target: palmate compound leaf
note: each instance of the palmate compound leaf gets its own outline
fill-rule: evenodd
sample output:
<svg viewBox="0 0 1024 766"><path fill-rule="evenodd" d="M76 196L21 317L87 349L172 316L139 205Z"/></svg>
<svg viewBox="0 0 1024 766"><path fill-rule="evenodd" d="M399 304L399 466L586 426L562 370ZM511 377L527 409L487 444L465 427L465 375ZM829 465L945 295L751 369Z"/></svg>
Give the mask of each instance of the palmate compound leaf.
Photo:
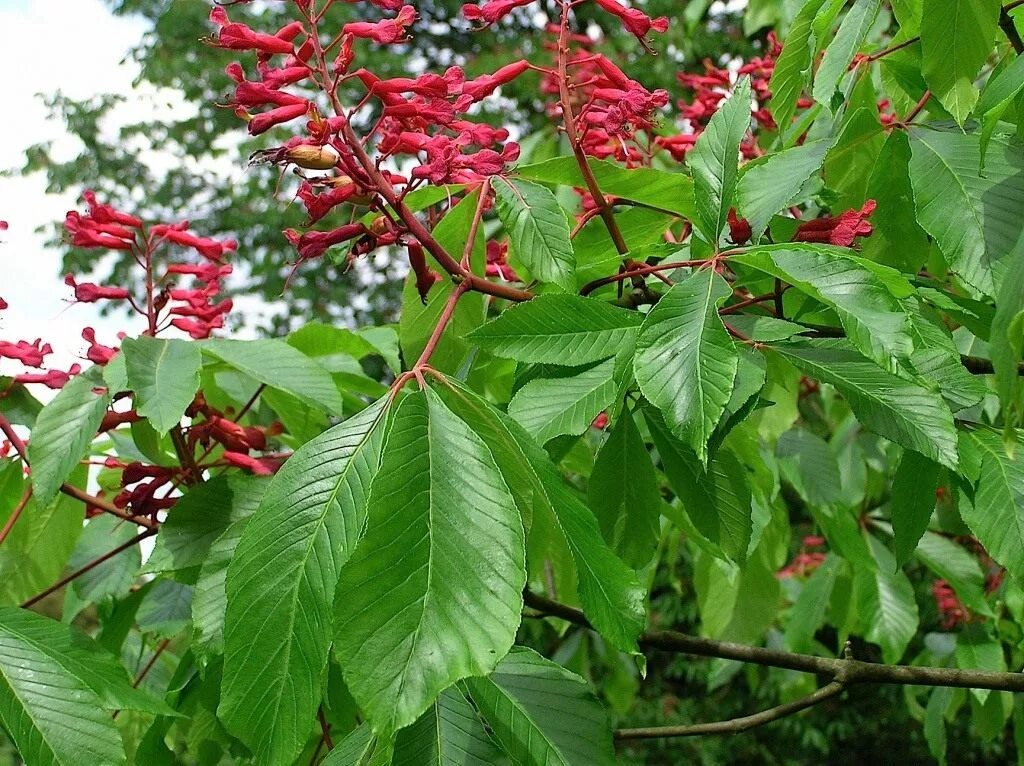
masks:
<svg viewBox="0 0 1024 766"><path fill-rule="evenodd" d="M834 385L847 401L857 418L865 428L955 470L958 464L957 435L952 415L939 394L888 372L860 354L844 341L809 341L772 347L803 373L820 381Z"/></svg>
<svg viewBox="0 0 1024 766"><path fill-rule="evenodd" d="M75 766L86 763L108 766L126 763L120 734L110 716L110 709L127 708L165 714L171 712L164 704L133 688L127 674L114 657L101 650L92 640L72 627L16 607L0 607L0 724L11 739L25 763L40 766Z"/></svg>
<svg viewBox="0 0 1024 766"><path fill-rule="evenodd" d="M707 464L708 443L729 401L738 367L738 356L735 346L717 313L717 307L732 293L725 281L709 269L701 269L673 287L647 316L638 339L634 368L636 379L644 396L661 410L669 427Z"/></svg>
<svg viewBox="0 0 1024 766"><path fill-rule="evenodd" d="M546 452L512 419L472 391L456 381L446 379L434 388L449 405L487 444L528 525L549 530L558 546L565 544L575 565L578 590L583 611L594 626L612 645L625 652L638 652L637 638L644 625L644 593L635 573L616 556L604 541L596 519L577 495L567 486ZM531 545L535 543L537 532L531 530Z"/></svg>
<svg viewBox="0 0 1024 766"><path fill-rule="evenodd" d="M522 362L576 366L604 360L617 354L622 346L632 341L642 321L642 315L601 301L570 295L548 294L508 308L495 319L472 332L468 337L482 348L496 355Z"/></svg>
<svg viewBox="0 0 1024 766"><path fill-rule="evenodd" d="M331 636L335 590L340 567L350 557L366 518L366 500L371 478L377 469L387 407L385 399L300 447L274 478L255 513L246 524L228 569L226 581L227 605L224 628L224 661L222 695L218 713L226 728L250 747L260 764L290 764L305 743L316 712Z"/></svg>
<svg viewBox="0 0 1024 766"><path fill-rule="evenodd" d="M617 763L606 711L583 679L527 648L515 647L487 678L470 678L467 684L474 702L504 751L510 755L515 763L524 766L608 766Z"/></svg>
<svg viewBox="0 0 1024 766"><path fill-rule="evenodd" d="M486 444L429 389L406 396L397 406L367 504L367 531L341 573L336 602L336 649L349 690L378 734L389 734L413 723L449 685L468 676L488 674L511 646L520 622L526 578L524 529L516 504Z"/></svg>

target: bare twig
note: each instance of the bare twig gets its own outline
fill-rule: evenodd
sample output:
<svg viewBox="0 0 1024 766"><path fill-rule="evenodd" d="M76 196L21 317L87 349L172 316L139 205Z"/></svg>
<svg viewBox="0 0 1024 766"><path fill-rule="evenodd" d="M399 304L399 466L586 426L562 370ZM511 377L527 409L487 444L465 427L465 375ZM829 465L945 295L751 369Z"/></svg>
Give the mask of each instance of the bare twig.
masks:
<svg viewBox="0 0 1024 766"><path fill-rule="evenodd" d="M69 583L120 553L136 545L144 539L156 534L156 530L148 529L143 532L63 578L39 594L23 602L20 606L24 608L28 608Z"/></svg>
<svg viewBox="0 0 1024 766"><path fill-rule="evenodd" d="M26 490L6 521L2 530L0 530L0 544L2 544L10 533L30 499L32 495L32 489L30 485Z"/></svg>
<svg viewBox="0 0 1024 766"><path fill-rule="evenodd" d="M842 681L833 681L808 696L750 715L723 721L689 725L634 728L615 730L614 735L617 740L628 740L682 737L740 733L796 713L820 703L841 693L846 686Z"/></svg>
<svg viewBox="0 0 1024 766"><path fill-rule="evenodd" d="M849 685L856 683L873 683L985 689L1016 692L1024 692L1024 673L967 670L950 668L907 666L872 663L850 659L826 658L694 636L671 630L649 630L640 635L639 643L642 648L719 658L828 676ZM560 618L584 627L592 627L582 611L528 591L525 595L526 605L542 613Z"/></svg>

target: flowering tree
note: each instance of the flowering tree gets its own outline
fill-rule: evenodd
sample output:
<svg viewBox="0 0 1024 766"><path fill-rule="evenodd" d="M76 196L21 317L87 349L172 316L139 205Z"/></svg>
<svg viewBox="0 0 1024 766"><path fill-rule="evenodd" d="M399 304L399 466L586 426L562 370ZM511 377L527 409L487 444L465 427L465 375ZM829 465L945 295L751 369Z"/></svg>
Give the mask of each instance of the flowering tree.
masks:
<svg viewBox="0 0 1024 766"><path fill-rule="evenodd" d="M868 684L904 685L935 757L944 759L947 721L968 710L976 737L993 739L1021 715L1024 609L1024 471L1020 455L1024 152L1016 134L1024 74L1012 4L975 0L807 1L756 58L679 74L680 94L643 85L601 52L576 13L606 13L651 56L672 21L611 0L558 2L538 54L469 78L460 67L382 78L360 62L375 47L404 45L420 21L415 6L373 0L363 20L330 25L332 0L294 0L284 27L262 30L231 20L232 7L214 7L207 44L243 55L228 67L234 111L255 137L285 127L292 137L264 145L252 160L294 170L307 225L286 231L296 271L390 254L408 263L399 325L347 329L310 322L285 338L246 341L222 337L234 240L196 235L186 223L145 221L89 194L65 222L73 246L118 257L138 271L139 290L66 277L75 301L123 304L139 321L117 340L83 329L88 367L50 368L44 341L0 341L0 354L15 374L2 380L0 490L0 725L25 763L431 763L601 764L646 753L637 742L745 731L821 704L840 704ZM664 704L664 719L638 728L629 708L648 666L667 653L716 658L705 680L712 689L736 682L744 664L773 684L773 706L728 720L693 724ZM480 105L523 76L537 76L565 154L528 163L509 129L473 119ZM464 22L485 37L534 0L494 0L462 6ZM665 586L695 594L698 633L658 605ZM30 391L55 388L44 407Z"/></svg>

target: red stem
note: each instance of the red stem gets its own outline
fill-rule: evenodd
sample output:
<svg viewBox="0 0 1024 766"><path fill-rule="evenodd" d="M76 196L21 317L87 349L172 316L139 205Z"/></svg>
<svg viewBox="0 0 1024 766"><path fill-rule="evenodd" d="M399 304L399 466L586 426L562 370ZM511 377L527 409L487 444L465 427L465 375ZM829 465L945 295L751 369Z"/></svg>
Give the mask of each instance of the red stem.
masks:
<svg viewBox="0 0 1024 766"><path fill-rule="evenodd" d="M413 367L414 371L423 369L427 364L431 356L436 349L442 335L453 315L459 300L471 287L468 280L464 280L458 283L453 290L421 355Z"/></svg>
<svg viewBox="0 0 1024 766"><path fill-rule="evenodd" d="M21 609L30 607L49 595L118 554L136 545L144 539L156 534L156 530L148 529L135 537L63 578L39 594L21 603Z"/></svg>
<svg viewBox="0 0 1024 766"><path fill-rule="evenodd" d="M0 544L2 544L10 533L32 495L32 489L30 485L26 490L18 503L7 520L2 530L0 530Z"/></svg>

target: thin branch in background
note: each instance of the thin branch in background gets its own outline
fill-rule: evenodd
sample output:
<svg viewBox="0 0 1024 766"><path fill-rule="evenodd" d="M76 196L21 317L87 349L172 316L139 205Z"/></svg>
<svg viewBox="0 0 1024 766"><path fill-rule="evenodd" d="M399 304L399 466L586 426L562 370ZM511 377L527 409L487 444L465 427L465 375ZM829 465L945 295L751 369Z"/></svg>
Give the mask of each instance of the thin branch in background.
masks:
<svg viewBox="0 0 1024 766"><path fill-rule="evenodd" d="M164 638L159 643L151 656L134 680L132 684L133 688L138 688L146 677L161 655L167 648L170 642L171 638ZM111 717L116 719L121 710L115 710Z"/></svg>
<svg viewBox="0 0 1024 766"><path fill-rule="evenodd" d="M148 529L70 574L35 596L21 603L22 608L30 607L47 596L55 592L69 583L120 553L136 545L143 540L155 534L156 529Z"/></svg>
<svg viewBox="0 0 1024 766"><path fill-rule="evenodd" d="M1009 14L1007 7L1003 7L1000 11L999 24L1014 50L1019 55L1024 53L1024 43L1013 19Z"/></svg>
<svg viewBox="0 0 1024 766"><path fill-rule="evenodd" d="M0 530L0 544L3 543L12 530L32 496L32 489L30 485L25 491L8 518L2 530Z"/></svg>
<svg viewBox="0 0 1024 766"><path fill-rule="evenodd" d="M328 751L333 750L334 746L330 733L330 726L324 714L322 704L318 710L318 720L321 728L322 736L322 740Z"/></svg>
<svg viewBox="0 0 1024 766"><path fill-rule="evenodd" d="M838 695L847 687L842 681L833 681L808 696L750 715L727 720L700 724L620 729L613 732L616 740L633 740L698 736L741 733L802 711Z"/></svg>
<svg viewBox="0 0 1024 766"><path fill-rule="evenodd" d="M796 653L694 636L671 630L647 630L638 638L641 648L711 657L828 676L845 684L866 683L985 689L1000 691L1024 692L1024 673L965 670L961 669L872 663L845 658L830 658ZM525 604L538 612L560 618L583 627L593 628L582 611L526 590L524 594Z"/></svg>

